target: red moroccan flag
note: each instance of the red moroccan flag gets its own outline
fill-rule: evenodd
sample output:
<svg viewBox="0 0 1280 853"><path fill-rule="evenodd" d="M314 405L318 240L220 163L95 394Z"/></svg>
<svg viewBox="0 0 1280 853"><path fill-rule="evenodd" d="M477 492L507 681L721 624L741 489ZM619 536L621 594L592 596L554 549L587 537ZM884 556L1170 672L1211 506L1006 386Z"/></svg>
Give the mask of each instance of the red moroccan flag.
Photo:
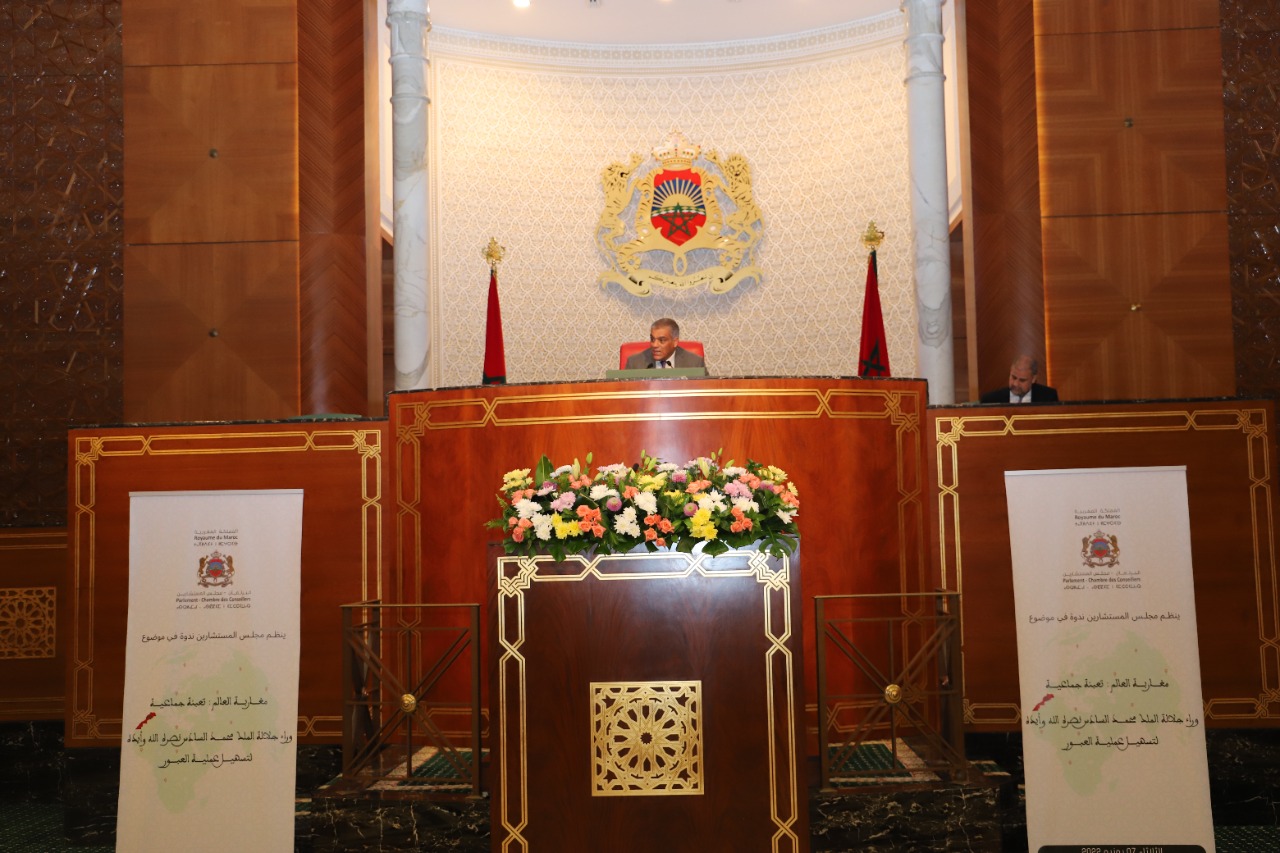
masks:
<svg viewBox="0 0 1280 853"><path fill-rule="evenodd" d="M497 286L496 268L492 266L489 286L484 361L482 375L482 384L506 384L505 356L500 309Z"/></svg>
<svg viewBox="0 0 1280 853"><path fill-rule="evenodd" d="M877 376L890 376L890 367L878 286L876 252L872 250L869 257L862 320L858 375L862 377Z"/></svg>

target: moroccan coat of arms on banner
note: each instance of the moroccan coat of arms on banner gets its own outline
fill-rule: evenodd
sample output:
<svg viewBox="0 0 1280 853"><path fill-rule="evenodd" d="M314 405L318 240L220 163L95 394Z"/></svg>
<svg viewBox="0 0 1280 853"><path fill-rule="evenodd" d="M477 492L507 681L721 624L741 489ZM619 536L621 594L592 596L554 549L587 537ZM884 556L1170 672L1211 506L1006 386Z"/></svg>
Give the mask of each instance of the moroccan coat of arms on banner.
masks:
<svg viewBox="0 0 1280 853"><path fill-rule="evenodd" d="M652 296L655 286L682 290L707 286L715 293L725 293L747 280L760 280L761 272L754 264L754 252L762 232L762 216L753 199L750 166L742 155L734 154L722 159L716 151L704 152L675 131L666 144L654 149L650 160L633 153L628 164L613 162L601 172L606 205L597 226L596 241L611 266L598 277L603 288L614 282L636 296Z"/></svg>

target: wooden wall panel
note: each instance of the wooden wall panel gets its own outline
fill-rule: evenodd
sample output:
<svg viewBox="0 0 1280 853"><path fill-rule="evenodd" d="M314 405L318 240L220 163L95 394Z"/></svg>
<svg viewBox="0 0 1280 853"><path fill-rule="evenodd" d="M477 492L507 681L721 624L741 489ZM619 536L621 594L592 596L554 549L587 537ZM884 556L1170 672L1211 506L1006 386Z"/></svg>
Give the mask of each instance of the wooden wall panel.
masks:
<svg viewBox="0 0 1280 853"><path fill-rule="evenodd" d="M125 293L125 309L130 322L125 326L125 409L131 419L141 421L190 421L236 418L284 418L298 413L298 350L296 242L127 246L125 252L125 270L129 285Z"/></svg>
<svg viewBox="0 0 1280 853"><path fill-rule="evenodd" d="M1049 353L1054 368L1053 382L1064 399L1091 400L1233 395L1235 391L1226 219L1219 214L1171 214L1154 216L1048 218L1044 226L1045 275Z"/></svg>
<svg viewBox="0 0 1280 853"><path fill-rule="evenodd" d="M1098 0L1035 0L1036 30L1039 34L1110 32L1152 29L1175 29L1205 27L1217 27L1219 11L1218 0Z"/></svg>
<svg viewBox="0 0 1280 853"><path fill-rule="evenodd" d="M65 708L65 680L71 595L67 572L68 551L66 530L62 528L29 529L7 528L0 531L0 662L3 666L4 678L0 680L0 720L62 719Z"/></svg>
<svg viewBox="0 0 1280 853"><path fill-rule="evenodd" d="M930 538L941 556L942 583L961 592L966 727L971 731L1019 730L1022 711L1019 702L1016 630L1004 471L1063 468L1186 465L1200 658L1206 724L1215 727L1275 726L1280 719L1280 709L1274 700L1280 682L1280 579L1277 575L1274 405L1270 401L1170 402L1145 404L930 408L927 429L938 453L930 458Z"/></svg>
<svg viewBox="0 0 1280 853"><path fill-rule="evenodd" d="M123 4L123 29L129 66L236 64L241 63L292 63L296 60L295 0L127 0Z"/></svg>
<svg viewBox="0 0 1280 853"><path fill-rule="evenodd" d="M126 67L124 78L127 135L124 156L126 243L168 243L298 239L296 67L288 63L232 66Z"/></svg>
<svg viewBox="0 0 1280 853"><path fill-rule="evenodd" d="M299 170L301 371L303 412L340 412L382 414L380 277L369 278L367 258L380 256L369 248L366 172L365 4L342 0L309 0L298 20L299 64ZM378 299L369 304L370 286Z"/></svg>
<svg viewBox="0 0 1280 853"><path fill-rule="evenodd" d="M341 635L340 605L378 597L383 569L382 519L389 517L390 476L385 455L388 437L385 420L241 425L218 424L74 430L69 433L71 577L75 606L68 614L66 741L69 746L120 746L128 590L129 491L302 488L303 508L299 741L338 743L342 732Z"/></svg>
<svg viewBox="0 0 1280 853"><path fill-rule="evenodd" d="M965 251L972 259L973 274L968 285L973 288L969 374L973 396L1007 384L1007 370L1015 355L1024 352L1039 356L1045 352L1034 37L1032 8L1029 0L969 0L956 10L963 19L966 49L964 98L969 140L970 176L966 186Z"/></svg>
<svg viewBox="0 0 1280 853"><path fill-rule="evenodd" d="M1045 216L1224 210L1226 202L1219 36L1216 28L1094 35L1072 35L1037 38L1037 59L1041 202Z"/></svg>
<svg viewBox="0 0 1280 853"><path fill-rule="evenodd" d="M641 450L677 464L722 448L726 459L752 459L781 467L798 486L802 506L799 524L804 555L804 619L811 619L814 595L934 590L938 581L926 563L921 474L926 466L919 428L926 400L923 380L709 379L694 381L665 380L489 387L394 393L388 398L392 429L396 437L396 573L383 584L391 601L436 603L484 602L487 595L484 523L497 515L496 493L507 470L532 466L544 452L558 465L594 453L593 465L638 461ZM805 651L810 749L816 751L816 680L813 630L806 620ZM444 470L466 473L440 486Z"/></svg>

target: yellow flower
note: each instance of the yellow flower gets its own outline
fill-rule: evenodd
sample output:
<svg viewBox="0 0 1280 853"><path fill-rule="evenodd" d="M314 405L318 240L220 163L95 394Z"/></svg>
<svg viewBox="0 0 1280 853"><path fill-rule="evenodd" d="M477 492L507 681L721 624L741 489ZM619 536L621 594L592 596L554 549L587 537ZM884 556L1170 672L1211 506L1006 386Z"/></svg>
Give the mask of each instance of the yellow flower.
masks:
<svg viewBox="0 0 1280 853"><path fill-rule="evenodd" d="M667 476L666 471L655 475L643 474L638 475L636 483L639 488L645 491L656 491L662 488L666 483Z"/></svg>
<svg viewBox="0 0 1280 853"><path fill-rule="evenodd" d="M692 535L708 540L716 538L717 533L715 525L710 521L711 513L709 509L700 509L690 518L690 530Z"/></svg>
<svg viewBox="0 0 1280 853"><path fill-rule="evenodd" d="M503 475L504 482L503 489L509 491L532 484L532 478L530 477L531 469L515 469Z"/></svg>
<svg viewBox="0 0 1280 853"><path fill-rule="evenodd" d="M562 539L579 536L582 532L579 524L577 520L568 522L564 521L559 513L555 513L551 518L556 537Z"/></svg>
<svg viewBox="0 0 1280 853"><path fill-rule="evenodd" d="M787 479L787 475L783 470L771 465L764 468L765 478L775 483L782 483Z"/></svg>

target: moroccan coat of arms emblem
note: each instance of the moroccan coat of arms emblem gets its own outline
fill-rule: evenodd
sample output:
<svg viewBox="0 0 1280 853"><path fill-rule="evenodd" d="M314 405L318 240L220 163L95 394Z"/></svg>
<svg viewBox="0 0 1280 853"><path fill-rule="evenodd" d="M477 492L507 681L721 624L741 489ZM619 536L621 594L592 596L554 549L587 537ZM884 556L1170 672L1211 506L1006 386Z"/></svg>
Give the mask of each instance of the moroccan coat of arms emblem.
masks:
<svg viewBox="0 0 1280 853"><path fill-rule="evenodd" d="M603 288L614 282L636 296L652 296L655 286L685 290L705 286L715 293L725 293L747 280L760 280L761 273L754 263L754 252L762 232L762 214L753 199L750 168L745 158L735 153L723 159L716 151L704 152L675 131L666 144L654 149L650 160L633 153L628 164L614 162L602 171L605 207L596 230L597 243L611 267L598 277Z"/></svg>

